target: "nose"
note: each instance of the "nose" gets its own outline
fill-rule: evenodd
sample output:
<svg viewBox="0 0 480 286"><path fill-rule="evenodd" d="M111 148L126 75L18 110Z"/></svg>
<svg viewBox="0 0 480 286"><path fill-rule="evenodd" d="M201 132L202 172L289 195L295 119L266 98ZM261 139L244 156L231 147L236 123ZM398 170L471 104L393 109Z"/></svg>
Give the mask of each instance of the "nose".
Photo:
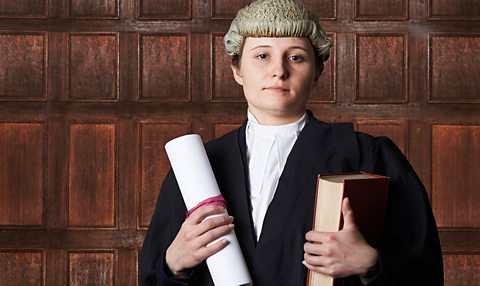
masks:
<svg viewBox="0 0 480 286"><path fill-rule="evenodd" d="M273 77L277 78L282 79L282 80L287 78L289 74L288 73L288 69L287 62L286 60L282 58L283 59L278 59L274 61L272 61L271 73Z"/></svg>

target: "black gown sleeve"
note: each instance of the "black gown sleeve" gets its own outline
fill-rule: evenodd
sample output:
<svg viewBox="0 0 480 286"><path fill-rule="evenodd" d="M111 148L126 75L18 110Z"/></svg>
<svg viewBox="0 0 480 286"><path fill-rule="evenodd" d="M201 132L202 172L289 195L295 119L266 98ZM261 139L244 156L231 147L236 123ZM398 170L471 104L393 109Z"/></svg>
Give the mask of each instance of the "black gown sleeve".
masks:
<svg viewBox="0 0 480 286"><path fill-rule="evenodd" d="M392 286L399 285L420 286L429 285L434 286L443 285L443 266L441 249L436 224L426 190L407 159L391 140L385 137L374 137L360 133L358 137L360 150L364 157L362 169L372 173L382 174L390 177L389 193L385 221L384 243L378 249L381 267L379 275L369 285L373 286L382 285L388 285Z"/></svg>
<svg viewBox="0 0 480 286"><path fill-rule="evenodd" d="M139 286L162 285L188 285L188 279L175 279L171 278L168 269L165 264L165 259L164 255L166 250L173 240L178 232L185 218L186 208L176 181L171 170L166 177L162 186L159 197L156 204L155 210L143 243L140 258L140 265Z"/></svg>

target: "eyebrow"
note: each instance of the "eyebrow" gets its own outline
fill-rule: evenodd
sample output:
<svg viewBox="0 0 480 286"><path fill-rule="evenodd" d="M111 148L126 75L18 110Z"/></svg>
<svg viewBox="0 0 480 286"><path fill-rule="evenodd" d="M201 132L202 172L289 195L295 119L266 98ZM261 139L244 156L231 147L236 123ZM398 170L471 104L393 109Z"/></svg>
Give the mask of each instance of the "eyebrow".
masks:
<svg viewBox="0 0 480 286"><path fill-rule="evenodd" d="M307 52L309 51L305 48L300 46L289 46L287 50L299 49L304 51ZM257 45L259 46L254 46L254 47L249 50L252 51L259 48L272 48L272 46L270 45Z"/></svg>

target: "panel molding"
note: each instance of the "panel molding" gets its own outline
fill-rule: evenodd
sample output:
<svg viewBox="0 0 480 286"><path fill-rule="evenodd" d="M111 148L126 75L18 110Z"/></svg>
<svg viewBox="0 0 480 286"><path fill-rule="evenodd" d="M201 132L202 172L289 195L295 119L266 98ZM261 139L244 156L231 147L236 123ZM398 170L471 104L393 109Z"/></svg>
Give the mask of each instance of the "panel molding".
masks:
<svg viewBox="0 0 480 286"><path fill-rule="evenodd" d="M137 18L140 20L188 20L192 19L192 0L183 0L181 1L173 0L173 2L181 3L182 2L188 2L186 6L187 11L184 13L175 14L173 11L169 10L164 13L144 13L142 6L146 0L137 0ZM165 7L172 3L165 3L167 1L156 1L161 4ZM168 2L172 0L167 0Z"/></svg>
<svg viewBox="0 0 480 286"><path fill-rule="evenodd" d="M177 137L191 132L192 128L192 123L188 120L171 121L153 120L141 120L136 123L139 125L138 132L139 143L138 150L139 157L138 162L139 177L138 184L137 230L146 230L155 206L162 183L170 167L168 159L165 151L164 146L168 141ZM149 130L152 132L156 129L162 128L162 132L154 134L153 138L149 138L146 132L149 125L155 129ZM153 165L144 159L144 155L147 150L150 152L148 158L153 157L158 164ZM157 179L158 182L151 183L143 181L145 177ZM149 185L153 192L146 190ZM149 176L145 175L149 172ZM173 128L175 126L178 128Z"/></svg>
<svg viewBox="0 0 480 286"><path fill-rule="evenodd" d="M45 32L34 32L6 31L4 32L0 32L0 37L18 37L41 36L43 44L43 51L40 53L43 57L41 61L41 77L36 80L41 81L41 94L33 96L25 94L17 95L1 94L2 92L0 89L0 101L47 101L47 79L48 73L47 69L48 57L48 34ZM32 43L26 43L25 47L16 47L14 52L22 51L29 48L33 49L37 47L37 42ZM0 56L0 64L6 60L2 60L3 56L10 58L14 58L8 53L4 54L3 51ZM21 83L22 86L32 81L30 77L27 80ZM20 74L14 74L15 79L21 78ZM9 40L6 46L10 46L13 41ZM7 71L0 70L0 78L2 78L2 73ZM4 89L11 89L11 86L5 86ZM39 87L30 87L30 89L36 90ZM30 70L30 74L34 74L36 73ZM23 56L27 56L31 54L31 52L28 54Z"/></svg>
<svg viewBox="0 0 480 286"><path fill-rule="evenodd" d="M40 164L41 172L39 176L42 181L39 187L41 189L40 193L35 192L32 194L24 192L27 190L16 189L14 195L20 205L16 205L16 210L19 217L15 218L9 218L19 222L15 223L0 223L0 229L13 229L17 228L26 229L45 228L46 224L46 196L47 192L48 152L48 140L47 136L48 130L48 126L46 121L0 121L0 130L4 127L10 126L13 128L17 127L14 133L15 145L26 150L36 150L30 145L35 145L42 144L39 148L41 153L38 159ZM18 156L29 155L24 153L20 154L9 149L9 155L16 155L15 161L10 163L14 164L21 168L20 172L29 170L22 165L29 165L34 164L33 157L22 158L29 161L19 162ZM32 134L27 134L29 130L25 129L25 134L19 129L20 125L39 128L40 136L35 132ZM29 172L22 174L27 177L21 179L23 183L36 178ZM9 209L9 207L1 207L0 212L3 221L7 215L4 211ZM21 143L30 143L26 141L29 137L34 138L29 146L17 144ZM36 221L39 223L33 223L33 217L26 218L28 214L33 215L38 215ZM22 186L29 191L34 190L31 186L26 185ZM9 165L8 158L6 163L1 161L2 165L8 167ZM37 200L28 204L27 201L36 198ZM36 209L37 205L41 203L41 209ZM19 223L27 219L29 223ZM12 206L12 201L9 201L7 205ZM5 134L3 134L1 139L5 139ZM9 180L7 177L7 181L16 181L14 179ZM5 173L9 172L2 173L1 179ZM23 138L23 142L18 142L18 140L22 141ZM9 145L8 142L3 142ZM38 183L36 180L34 183ZM6 196L1 197L6 198Z"/></svg>
<svg viewBox="0 0 480 286"><path fill-rule="evenodd" d="M367 14L362 15L360 11L361 4L359 2L363 0L356 0L354 3L354 20L370 20L391 21L397 21L408 20L409 18L409 1L407 0L401 0L399 1L403 2L404 8L401 14L397 15L380 14L376 15L365 15ZM379 2L388 3L390 3L386 1L378 0Z"/></svg>
<svg viewBox="0 0 480 286"><path fill-rule="evenodd" d="M478 13L478 15L463 15L456 13L451 14L449 15L435 14L433 6L433 1L437 1L438 2L440 0L428 0L428 19L431 20L444 20L449 21L453 20L472 21L476 21L480 20L480 5L477 9L477 11L473 11ZM468 1L472 1L472 3L474 3L478 1L476 0L465 0ZM455 2L459 2L459 0L454 0ZM460 4L459 6L463 6L465 5Z"/></svg>
<svg viewBox="0 0 480 286"><path fill-rule="evenodd" d="M10 281L14 284L18 285L17 283L24 282L19 285L31 285L31 283L41 283L39 284L34 284L42 286L46 284L46 252L42 249L28 249L22 248L10 249L0 249L0 281ZM41 277L32 277L32 272L36 272ZM30 253L30 257L26 256ZM39 262L41 266L37 266ZM28 279L23 281L20 279Z"/></svg>
<svg viewBox="0 0 480 286"><path fill-rule="evenodd" d="M478 223L476 218L480 215L480 196L477 191L480 184L480 179L476 173L480 168L480 129L480 125L474 125L446 123L447 124L433 123L431 127L431 176L432 196L431 200L432 208L437 219L437 223L438 227L455 228L475 227L480 229L480 223Z"/></svg>
<svg viewBox="0 0 480 286"><path fill-rule="evenodd" d="M30 13L26 11L24 12L10 12L0 11L0 19L4 18L8 18L29 19L43 19L48 17L48 13L47 13L49 1L53 1L51 0L43 0L42 11L40 12L33 12L32 14L32 10ZM6 0L0 1L0 5L3 2L9 3L10 1L10 4L15 3L19 4L18 3L18 1ZM31 5L25 4L25 6L29 6Z"/></svg>
<svg viewBox="0 0 480 286"><path fill-rule="evenodd" d="M138 62L138 77L139 81L138 86L138 101L143 102L190 102L192 93L191 88L191 75L192 71L191 66L192 58L190 33L140 33L138 39L138 47L139 51ZM174 73L175 71L170 70L168 71L163 71L164 80L167 75L170 82L168 82L169 86L163 86L162 88L158 88L156 93L160 93L160 96L154 97L153 96L144 94L147 90L151 90L155 89L153 86L147 87L143 80L145 78L143 69L146 65L144 62L144 54L145 48L142 40L149 37L151 38L155 37L167 39L170 38L179 37L185 39L185 44L186 52L184 60L184 64L177 64L178 68L182 68L184 73L184 78L182 83L173 84L172 81L178 79L179 75ZM183 94L173 98L169 95L176 94L175 88L179 88L183 89ZM161 63L155 62L155 68L169 68L166 66L162 66ZM168 44L169 52L173 52L175 48L171 45ZM161 51L153 56L160 58ZM153 74L154 69L150 69L150 73ZM146 79L150 79L154 77L150 76ZM161 93L158 89L162 89Z"/></svg>
<svg viewBox="0 0 480 286"><path fill-rule="evenodd" d="M118 251L114 249L109 250L105 249L98 250L92 249L72 250L70 249L66 251L67 271L67 285L93 285L108 285L112 286L116 284L118 273L117 274L118 264ZM87 268L84 273L79 265L85 264L85 266L94 268ZM103 281L99 279L104 278Z"/></svg>
<svg viewBox="0 0 480 286"><path fill-rule="evenodd" d="M434 95L433 68L434 62L433 47L433 38L454 38L459 39L464 38L468 39L473 38L478 39L478 44L480 47L480 33L457 33L433 32L428 34L428 65L427 69L428 89L428 104L444 103L448 103L453 104L457 103L480 104L480 96L473 96L470 98L464 98L460 97L456 99L454 98L434 98L435 94ZM468 83L473 84L477 83L479 87L478 81L471 78L468 82L462 80L458 80L458 82ZM468 60L468 59L464 62L471 62L471 60L475 60L475 56L478 51L472 49L472 59ZM473 72L469 72L464 76L471 76L476 74L480 74L480 66L477 73ZM448 59L449 68L452 64L451 59ZM458 54L457 49L453 53ZM459 68L458 70L462 71L463 69ZM446 79L441 82L447 82ZM442 90L446 89L443 86ZM479 81L480 80L480 76L478 76ZM480 60L476 60L480 63ZM442 63L440 66L444 66ZM452 90L458 90L453 88Z"/></svg>
<svg viewBox="0 0 480 286"><path fill-rule="evenodd" d="M382 104L408 103L409 99L409 48L408 33L359 33L355 35L355 62L354 71L355 91L354 102L357 104L367 104L371 103ZM374 97L361 97L361 79L360 60L363 58L359 55L361 50L359 46L360 38L368 38L397 38L402 40L402 56L401 71L402 75L401 92L398 97L394 98ZM378 85L376 88L372 88L372 86L366 86L374 90L378 90ZM388 87L390 90L392 87Z"/></svg>
<svg viewBox="0 0 480 286"><path fill-rule="evenodd" d="M76 1L74 0L68 0L67 3L67 12L69 16L70 17L74 19L97 19L101 20L104 19L108 20L113 19L119 19L120 17L120 11L119 0L112 0L114 3L114 13L109 15L107 14L103 15L99 14L99 15L85 13L85 14L80 13L76 13L73 6L72 1ZM90 1L92 2L96 2L97 3L101 1Z"/></svg>
<svg viewBox="0 0 480 286"><path fill-rule="evenodd" d="M67 125L67 160L66 164L67 172L67 182L65 199L67 228L72 229L89 229L93 230L106 229L118 229L118 197L119 199L118 191L119 187L118 178L118 129L117 122L99 121L70 121ZM111 151L113 156L112 161L111 179L112 181L111 192L110 196L105 203L111 204L111 213L101 219L110 221L106 223L92 224L85 223L85 212L82 217L82 222L76 222L72 217L71 202L72 204L72 175L74 166L72 162L72 143L72 127L76 126L81 126L85 127L90 126L94 127L99 126L109 127L113 129L112 140L113 147ZM96 138L86 138L90 139L91 143L95 143L95 149L100 148L97 144ZM98 182L87 182L80 180L83 184L92 185L94 188ZM92 204L97 199L95 195L95 200L92 199L93 194L90 194L88 198ZM95 211L95 207L92 206L93 209L89 211ZM94 219L91 215L89 219ZM86 210L78 209L83 212ZM112 198L112 202L108 200Z"/></svg>
<svg viewBox="0 0 480 286"><path fill-rule="evenodd" d="M72 33L68 33L68 41L67 64L67 101L86 102L117 102L119 99L119 81L120 77L119 66L119 52L120 48L119 43L119 33L91 32L76 32ZM72 90L72 70L71 72L72 64L72 37L115 37L115 62L114 81L112 89L112 95L110 96L85 97L73 96L74 92ZM97 80L96 84L100 86L103 85ZM84 74L89 74L85 72Z"/></svg>

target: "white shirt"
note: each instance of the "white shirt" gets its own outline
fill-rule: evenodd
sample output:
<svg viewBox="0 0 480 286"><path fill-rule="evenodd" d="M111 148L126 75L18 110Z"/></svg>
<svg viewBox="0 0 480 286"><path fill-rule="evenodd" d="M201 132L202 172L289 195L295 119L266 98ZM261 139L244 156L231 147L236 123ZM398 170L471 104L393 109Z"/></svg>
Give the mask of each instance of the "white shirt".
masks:
<svg viewBox="0 0 480 286"><path fill-rule="evenodd" d="M277 186L288 156L299 134L305 125L306 121L306 114L303 115L301 119L294 123L277 126L263 125L259 124L255 117L248 111L247 115L248 119L246 130L247 160L248 165L250 189L250 197L252 209L252 215L255 233L258 242L261 233L264 219L269 205L274 197Z"/></svg>

